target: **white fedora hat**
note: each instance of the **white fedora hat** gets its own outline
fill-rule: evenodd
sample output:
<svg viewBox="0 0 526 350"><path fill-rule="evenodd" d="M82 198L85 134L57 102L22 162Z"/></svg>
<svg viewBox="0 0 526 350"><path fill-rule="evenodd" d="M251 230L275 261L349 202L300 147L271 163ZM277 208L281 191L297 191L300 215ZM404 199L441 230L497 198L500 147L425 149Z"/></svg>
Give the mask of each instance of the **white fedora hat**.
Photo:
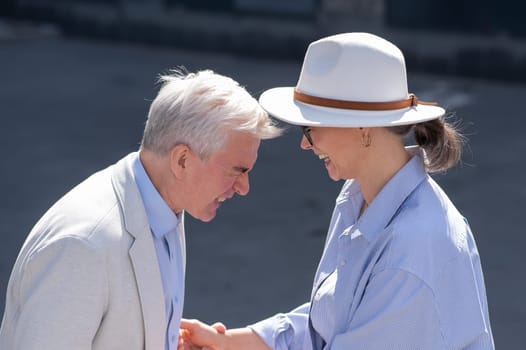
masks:
<svg viewBox="0 0 526 350"><path fill-rule="evenodd" d="M285 122L296 125L332 127L375 127L413 124L442 117L445 113L444 109L432 103L419 101L414 95L408 93L406 68L403 54L395 45L384 39L368 33L346 33L327 37L311 43L307 49L297 87L278 87L267 90L259 98L260 103L269 114Z"/></svg>

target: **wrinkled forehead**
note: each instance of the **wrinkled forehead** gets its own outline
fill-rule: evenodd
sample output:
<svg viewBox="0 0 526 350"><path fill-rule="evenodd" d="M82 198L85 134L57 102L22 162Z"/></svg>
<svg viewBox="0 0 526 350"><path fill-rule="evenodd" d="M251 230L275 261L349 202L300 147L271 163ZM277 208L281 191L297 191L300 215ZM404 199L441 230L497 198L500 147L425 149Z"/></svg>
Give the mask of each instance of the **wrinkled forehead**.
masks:
<svg viewBox="0 0 526 350"><path fill-rule="evenodd" d="M260 139L252 134L241 132L230 132L223 146L216 152L211 155L210 160L216 161L231 167L245 168L248 170L253 167L257 159L258 151L260 144Z"/></svg>

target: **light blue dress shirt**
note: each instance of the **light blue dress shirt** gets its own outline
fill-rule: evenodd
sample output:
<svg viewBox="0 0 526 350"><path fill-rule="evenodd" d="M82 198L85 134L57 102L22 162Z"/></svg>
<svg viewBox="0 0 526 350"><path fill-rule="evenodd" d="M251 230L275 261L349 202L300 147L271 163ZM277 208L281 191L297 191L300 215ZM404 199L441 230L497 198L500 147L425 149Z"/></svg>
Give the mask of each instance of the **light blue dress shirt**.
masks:
<svg viewBox="0 0 526 350"><path fill-rule="evenodd" d="M337 199L322 257L315 276L311 301L286 314L279 314L250 326L272 349L376 349L420 349L424 350L443 349L495 349L489 320L487 300L479 255L469 225L437 184L425 171L422 152L411 149L416 154L384 187L360 218L359 213L363 200L358 184L352 180L346 181Z"/></svg>
<svg viewBox="0 0 526 350"><path fill-rule="evenodd" d="M137 185L145 206L146 212L152 233L162 279L167 322L165 350L173 350L177 349L179 329L183 310L184 300L185 272L185 247L182 214L179 218L167 205L153 185L146 172L138 156L133 160L133 171Z"/></svg>

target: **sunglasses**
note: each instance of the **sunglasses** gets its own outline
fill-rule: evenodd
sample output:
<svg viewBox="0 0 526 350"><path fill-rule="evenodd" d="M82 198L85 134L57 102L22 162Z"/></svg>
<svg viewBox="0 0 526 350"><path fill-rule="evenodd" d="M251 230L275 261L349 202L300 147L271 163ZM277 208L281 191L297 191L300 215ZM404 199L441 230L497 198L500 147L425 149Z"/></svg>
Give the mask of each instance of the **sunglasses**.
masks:
<svg viewBox="0 0 526 350"><path fill-rule="evenodd" d="M307 126L301 126L303 133L305 137L308 141L311 146L313 146L313 142L310 134L311 130L311 127Z"/></svg>

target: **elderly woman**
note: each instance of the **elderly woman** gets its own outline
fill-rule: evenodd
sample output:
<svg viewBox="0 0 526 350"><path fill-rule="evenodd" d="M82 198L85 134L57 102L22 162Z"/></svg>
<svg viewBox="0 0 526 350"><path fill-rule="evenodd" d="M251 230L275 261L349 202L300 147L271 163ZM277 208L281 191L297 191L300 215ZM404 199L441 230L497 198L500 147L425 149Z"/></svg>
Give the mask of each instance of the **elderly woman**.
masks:
<svg viewBox="0 0 526 350"><path fill-rule="evenodd" d="M444 119L445 110L435 104L421 101L408 91L404 57L398 48L384 39L365 33L347 33L320 39L309 46L297 86L270 89L261 96L260 103L274 117L303 128L302 149L311 151L322 160L331 180L346 180L336 202L323 254L315 277L310 301L288 313L279 314L245 328L225 331L221 324L211 328L197 321L183 321L182 339L193 346L207 346L217 349L452 349L494 349L480 258L468 223L428 173L446 170L459 162L463 137ZM404 147L404 136L411 133L418 146Z"/></svg>

